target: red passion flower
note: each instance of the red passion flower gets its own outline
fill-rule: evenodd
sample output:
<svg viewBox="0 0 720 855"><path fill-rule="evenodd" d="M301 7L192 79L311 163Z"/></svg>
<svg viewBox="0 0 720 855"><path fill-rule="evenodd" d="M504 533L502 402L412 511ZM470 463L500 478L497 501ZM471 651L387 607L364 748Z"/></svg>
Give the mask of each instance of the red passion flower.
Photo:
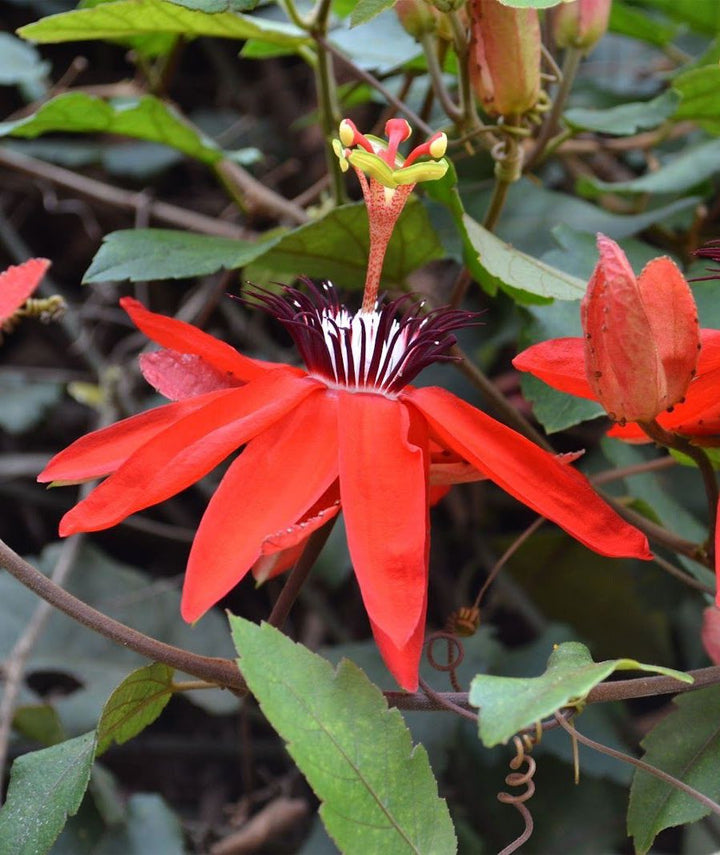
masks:
<svg viewBox="0 0 720 855"><path fill-rule="evenodd" d="M636 279L622 250L611 240L599 235L600 258L580 310L585 337L553 339L533 345L512 360L517 369L531 373L562 392L599 401L617 423L609 435L629 441L651 441L638 423L655 419L666 430L689 437L700 444L714 444L720 431L720 403L717 392L720 382L720 330L698 329L696 308L689 286L674 263L666 256L652 260Z"/></svg>
<svg viewBox="0 0 720 855"><path fill-rule="evenodd" d="M448 358L454 331L475 317L449 308L426 312L407 297L352 312L340 304L331 285L302 291L286 287L279 295L255 287L250 298L277 318L290 333L305 363L305 369L247 358L227 344L186 323L151 312L131 298L120 301L138 328L163 349L141 356L143 375L172 402L82 437L50 461L38 480L68 483L109 476L61 519L61 535L104 529L187 488L244 445L225 473L200 523L189 558L181 607L183 618L194 622L264 560L293 549L342 508L350 555L374 635L386 665L403 688L416 691L427 604L430 502L437 484L486 477L596 551L611 556L651 557L645 537L615 514L580 473L509 428L442 389L408 385L426 365Z"/></svg>

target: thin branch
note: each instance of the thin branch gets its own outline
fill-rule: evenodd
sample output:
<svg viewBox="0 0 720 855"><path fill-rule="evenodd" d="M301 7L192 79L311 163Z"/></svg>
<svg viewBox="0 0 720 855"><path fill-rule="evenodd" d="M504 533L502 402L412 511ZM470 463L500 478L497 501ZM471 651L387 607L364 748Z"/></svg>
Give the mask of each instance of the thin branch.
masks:
<svg viewBox="0 0 720 855"><path fill-rule="evenodd" d="M229 192L251 214L262 214L269 215L283 221L288 221L296 225L300 225L308 222L309 218L305 211L296 204L264 185L238 164L226 158L220 161L214 168L216 174Z"/></svg>
<svg viewBox="0 0 720 855"><path fill-rule="evenodd" d="M671 775L651 765L644 761L606 746L587 737L577 731L573 725L567 723L562 716L556 713L555 717L561 727L565 730L575 739L598 752L630 764L683 792L700 803L714 813L720 816L720 805L697 790Z"/></svg>
<svg viewBox="0 0 720 855"><path fill-rule="evenodd" d="M528 171L535 167L546 156L548 143L558 127L559 120L570 92L582 58L582 51L574 47L568 47L564 58L560 85L555 95L551 109L547 115L532 152L528 158L525 169Z"/></svg>
<svg viewBox="0 0 720 855"><path fill-rule="evenodd" d="M150 218L178 228L199 233L241 239L248 239L256 236L244 228L163 202L149 201L144 193L128 191L9 149L0 147L0 165L33 177L41 178L59 186L64 187L80 195L111 206L136 213L146 209Z"/></svg>
<svg viewBox="0 0 720 855"><path fill-rule="evenodd" d="M246 685L233 660L201 656L159 641L105 615L67 592L26 561L0 539L0 565L23 584L43 599L81 624L109 639L131 649L153 661L161 662L207 682L214 682L239 692L246 691Z"/></svg>
<svg viewBox="0 0 720 855"><path fill-rule="evenodd" d="M435 132L426 122L399 99L373 75L355 64L328 40L318 36L315 40L337 58L349 67L354 75L370 85L383 95L387 102L391 104L410 121L414 128L421 131L427 136L431 136Z"/></svg>

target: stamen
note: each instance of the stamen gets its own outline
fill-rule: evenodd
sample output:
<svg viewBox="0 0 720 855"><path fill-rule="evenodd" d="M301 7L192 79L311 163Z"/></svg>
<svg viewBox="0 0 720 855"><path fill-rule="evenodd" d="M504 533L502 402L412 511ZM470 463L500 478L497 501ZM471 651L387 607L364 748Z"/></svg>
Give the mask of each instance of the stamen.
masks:
<svg viewBox="0 0 720 855"><path fill-rule="evenodd" d="M413 303L411 295L404 295L384 305L375 304L370 311L364 309L352 315L340 302L331 283L324 283L321 290L308 280L304 280L308 294L287 286L279 295L254 285L246 294L246 301L261 307L280 321L292 337L310 373L330 384L354 390L374 391L389 395L396 395L430 363L454 359L447 352L456 341L453 330L477 323L478 314L451 309L437 309L423 314L423 303Z"/></svg>

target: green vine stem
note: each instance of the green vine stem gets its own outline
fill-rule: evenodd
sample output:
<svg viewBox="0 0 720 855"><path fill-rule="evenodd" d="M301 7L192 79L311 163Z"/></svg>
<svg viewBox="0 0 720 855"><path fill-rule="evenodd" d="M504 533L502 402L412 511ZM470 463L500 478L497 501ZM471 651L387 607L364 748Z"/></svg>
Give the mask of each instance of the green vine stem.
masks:
<svg viewBox="0 0 720 855"><path fill-rule="evenodd" d="M459 125L463 122L463 113L461 107L455 104L446 88L442 77L443 73L438 61L436 49L436 39L429 34L424 34L421 39L421 43L426 60L429 74L435 94L447 116L455 123Z"/></svg>
<svg viewBox="0 0 720 855"><path fill-rule="evenodd" d="M162 662L208 683L213 683L243 694L248 690L234 660L201 656L159 641L103 614L55 584L0 540L0 564L26 587L73 619L97 633L154 661ZM720 665L688 672L695 679L693 684L682 683L670 677L644 677L601 684L592 689L587 698L588 703L606 702L690 691L711 685L720 684ZM386 691L385 696L391 706L409 710L424 711L441 708L424 694ZM467 692L439 693L441 698L469 709Z"/></svg>
<svg viewBox="0 0 720 855"><path fill-rule="evenodd" d="M482 127L477 111L476 103L472 89L470 75L470 49L466 29L457 11L451 10L448 14L453 36L453 43L457 57L460 100L460 108L462 113L461 128L464 132L475 133Z"/></svg>
<svg viewBox="0 0 720 855"><path fill-rule="evenodd" d="M308 32L314 41L317 53L317 60L314 67L319 114L324 136L326 162L335 204L339 205L348 200L339 162L333 151L332 142L336 134L341 118L332 58L332 54L327 49L326 44L331 6L330 0L319 0L311 16Z"/></svg>
<svg viewBox="0 0 720 855"><path fill-rule="evenodd" d="M562 75L558 89L553 100L552 106L546 117L533 149L526 162L525 170L530 171L545 158L548 144L558 128L560 117L563 111L576 76L583 54L579 48L567 47L563 61Z"/></svg>

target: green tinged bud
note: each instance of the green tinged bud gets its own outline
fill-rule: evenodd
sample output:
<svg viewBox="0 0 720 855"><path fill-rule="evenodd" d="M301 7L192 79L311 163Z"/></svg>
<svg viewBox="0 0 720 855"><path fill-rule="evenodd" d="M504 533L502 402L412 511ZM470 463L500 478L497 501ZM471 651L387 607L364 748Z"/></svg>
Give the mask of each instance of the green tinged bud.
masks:
<svg viewBox="0 0 720 855"><path fill-rule="evenodd" d="M612 0L568 0L550 10L550 19L553 37L557 45L562 48L573 47L589 52L607 31Z"/></svg>

